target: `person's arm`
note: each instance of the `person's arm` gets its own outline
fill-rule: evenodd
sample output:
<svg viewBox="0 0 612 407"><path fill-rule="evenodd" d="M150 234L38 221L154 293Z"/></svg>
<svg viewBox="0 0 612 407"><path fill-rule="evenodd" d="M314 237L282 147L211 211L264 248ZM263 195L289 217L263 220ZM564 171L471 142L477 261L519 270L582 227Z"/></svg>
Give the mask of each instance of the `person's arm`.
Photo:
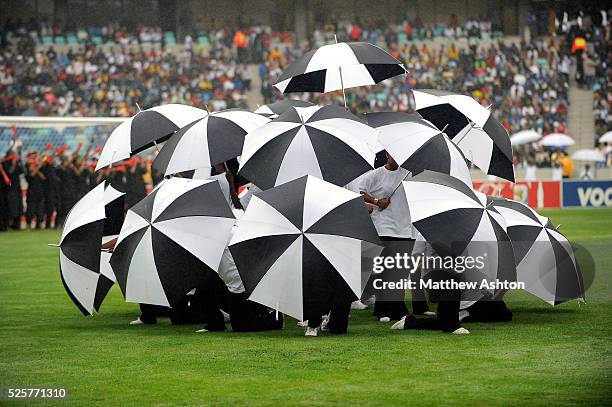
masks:
<svg viewBox="0 0 612 407"><path fill-rule="evenodd" d="M118 237L116 237L112 239L101 245L101 249L104 249L110 251L108 252L112 252L114 249L118 239Z"/></svg>
<svg viewBox="0 0 612 407"><path fill-rule="evenodd" d="M244 211L244 208L237 194L234 186L234 182L232 174L228 171L227 172L226 170L225 175L230 187L230 195L232 203L236 209L239 209Z"/></svg>
<svg viewBox="0 0 612 407"><path fill-rule="evenodd" d="M361 195L363 196L365 202L372 205L376 206L380 209L378 210L383 210L387 208L390 203L390 199L389 197L385 197L380 199L375 198L366 192L365 191L361 191Z"/></svg>

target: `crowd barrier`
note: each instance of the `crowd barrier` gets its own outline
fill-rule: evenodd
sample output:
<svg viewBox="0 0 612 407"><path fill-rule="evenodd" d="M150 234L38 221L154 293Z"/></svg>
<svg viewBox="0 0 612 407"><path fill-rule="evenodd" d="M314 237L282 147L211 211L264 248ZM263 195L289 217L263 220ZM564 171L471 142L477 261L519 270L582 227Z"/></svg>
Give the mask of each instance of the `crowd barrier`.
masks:
<svg viewBox="0 0 612 407"><path fill-rule="evenodd" d="M531 208L542 209L588 207L612 208L612 180L577 181L571 180L562 181L520 181L513 183L506 181L484 181L474 182L474 189L492 196L499 196L528 204Z"/></svg>

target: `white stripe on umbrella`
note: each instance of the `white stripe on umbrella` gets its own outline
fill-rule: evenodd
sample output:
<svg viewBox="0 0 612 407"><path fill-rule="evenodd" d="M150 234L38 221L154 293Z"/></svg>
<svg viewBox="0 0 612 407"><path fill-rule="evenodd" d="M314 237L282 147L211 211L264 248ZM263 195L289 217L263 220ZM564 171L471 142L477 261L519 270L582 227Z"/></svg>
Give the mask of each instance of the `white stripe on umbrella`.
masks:
<svg viewBox="0 0 612 407"><path fill-rule="evenodd" d="M169 302L164 292L163 287L156 269L154 258L151 254L153 251L152 243L151 228L148 228L144 234L132 256L127 276L125 297L126 301L131 302L150 304L165 306L170 306Z"/></svg>
<svg viewBox="0 0 612 407"><path fill-rule="evenodd" d="M322 172L315 152L305 127L301 126L291 143L287 149L279 169L277 177L274 185L276 186L298 178L305 174L309 174L323 179Z"/></svg>
<svg viewBox="0 0 612 407"><path fill-rule="evenodd" d="M265 305L276 310L282 310L282 312L303 321L303 319L302 261L303 236L298 236L294 242L288 247L268 270L259 282L249 297L249 300Z"/></svg>

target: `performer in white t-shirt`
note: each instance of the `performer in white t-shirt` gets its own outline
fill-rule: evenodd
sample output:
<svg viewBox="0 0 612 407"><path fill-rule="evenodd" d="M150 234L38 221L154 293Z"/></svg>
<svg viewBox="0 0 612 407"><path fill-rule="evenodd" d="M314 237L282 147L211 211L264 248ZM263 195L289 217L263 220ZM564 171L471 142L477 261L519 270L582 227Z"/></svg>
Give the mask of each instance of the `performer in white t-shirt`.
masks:
<svg viewBox="0 0 612 407"><path fill-rule="evenodd" d="M411 253L412 248L411 244L417 236L417 232L411 223L409 210L404 194L402 182L411 176L409 171L399 166L387 152L387 163L383 166L369 172L361 178L360 191L366 203L374 205L374 209L371 214L372 220L381 239L387 245L382 255L393 256L398 252L406 252ZM380 321L398 320L409 313L403 299L403 291L393 292L387 290L383 293L378 293L377 300L375 304L374 314ZM412 305L414 314L429 314L428 306L422 290L412 290L413 299ZM406 277L398 270L389 270L379 277L396 281ZM420 277L412 274L411 279Z"/></svg>

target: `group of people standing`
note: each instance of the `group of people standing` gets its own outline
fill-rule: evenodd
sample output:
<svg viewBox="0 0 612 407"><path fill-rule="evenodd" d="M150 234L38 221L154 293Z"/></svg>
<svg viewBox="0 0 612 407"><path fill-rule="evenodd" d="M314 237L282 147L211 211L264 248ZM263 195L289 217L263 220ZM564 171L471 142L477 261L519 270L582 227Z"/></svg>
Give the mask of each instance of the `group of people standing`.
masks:
<svg viewBox="0 0 612 407"><path fill-rule="evenodd" d="M411 310L406 306L404 290L375 290L372 284L368 284L360 300L354 301L336 296L327 301L329 309L313 309L298 325L305 327L305 336L314 337L321 331L337 334L347 333L351 309L366 309L369 302L374 305L373 316L380 322L396 321L390 329L429 329L458 334L470 334L461 324L461 320L480 321L509 321L513 316L499 297L494 301L479 301L460 312L461 292L457 290L412 290ZM229 320L234 331L245 332L282 329L284 323L281 314L248 300L247 294L229 249L225 249L218 274L213 276L187 295L183 304L171 309L163 307L141 304L141 316L130 323L136 325L157 323L157 317L170 317L173 324L205 324L204 328L196 332L224 331ZM399 198L403 192L402 182L412 175L405 169L399 166L390 155L384 153L377 158L377 168L363 175L345 187L361 194L384 246L382 256L391 256L408 251L411 255L434 254L433 248L421 239L415 242L419 233L412 225L406 200ZM218 180L229 204L238 209L246 209L253 193L258 191L257 186L250 186L247 193L238 198L237 187L246 182L229 169L232 165L219 164L212 170L212 177ZM448 279L453 270L427 270L429 279ZM406 277L398 270L388 270L388 275L382 277L394 281ZM428 302L438 302L437 314L430 310ZM421 279L421 270L416 270L410 279ZM178 175L194 177L192 172ZM112 243L105 248L112 248Z"/></svg>
<svg viewBox="0 0 612 407"><path fill-rule="evenodd" d="M60 228L66 216L75 203L89 191L104 180L110 180L116 188L126 193L126 204L130 206L146 196L146 188L145 177L148 173L147 161L136 157L128 160L125 164L95 172L96 159L92 155L92 143L83 154L80 146L71 152L65 147L54 148L48 145L43 152L28 152L24 157L21 146L12 146L0 160L0 231L22 229L22 219L31 229Z"/></svg>

